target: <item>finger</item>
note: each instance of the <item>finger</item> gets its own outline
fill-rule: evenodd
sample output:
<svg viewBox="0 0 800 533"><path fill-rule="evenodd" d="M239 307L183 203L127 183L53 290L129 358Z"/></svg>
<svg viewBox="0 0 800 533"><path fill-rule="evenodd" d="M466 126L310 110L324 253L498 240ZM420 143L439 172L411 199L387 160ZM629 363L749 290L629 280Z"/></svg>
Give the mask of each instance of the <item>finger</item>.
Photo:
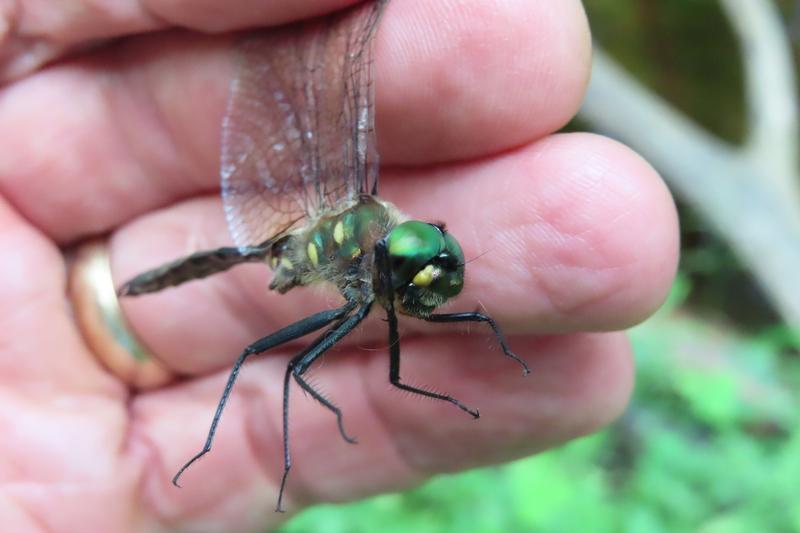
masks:
<svg viewBox="0 0 800 533"><path fill-rule="evenodd" d="M356 0L317 0L313 2L304 2L280 0L238 0L221 3L213 1L156 0L142 1L127 0L103 3L102 8L85 0L49 4L46 9L40 9L32 0L20 0L11 10L4 4L0 5L0 83L28 74L47 62L84 45L104 39L154 31L174 26L205 32L220 32L253 26L271 26L318 15L344 7Z"/></svg>
<svg viewBox="0 0 800 533"><path fill-rule="evenodd" d="M594 334L539 339L518 339L518 350L537 354L531 358L532 375L524 379L501 353L461 336L409 341L402 345L403 373L408 383L425 384L453 395L468 404L480 408L482 418L475 420L448 403L412 398L391 388L386 382L388 367L385 354L339 353L329 356L338 362L315 370L313 379L342 409L347 430L358 437L359 445L348 445L339 437L332 414L293 389L290 407L290 432L294 466L288 478L286 507L293 512L314 501L345 501L371 494L408 488L436 472L453 471L524 456L598 429L620 414L631 391L632 370L629 348L622 334ZM183 474L181 491L169 485L170 474L201 447L224 380L219 376L141 397L133 404L135 434L153 447L159 468L151 470L144 484L144 502L164 519L187 528L212 518L227 521L229 530L244 530L255 525L274 524L280 517L271 512L281 472L280 382L287 359L273 357L247 365L225 413L212 451Z"/></svg>
<svg viewBox="0 0 800 533"><path fill-rule="evenodd" d="M111 379L87 350L76 329L66 300L65 267L63 257L57 248L27 224L0 196L0 249L4 251L0 269L0 382L7 384L17 393L32 393L38 398L56 396L68 393L97 393L119 398L124 392L117 382Z"/></svg>
<svg viewBox="0 0 800 533"><path fill-rule="evenodd" d="M663 183L651 167L625 147L598 136L577 134L556 136L499 158L427 171L388 175L382 190L408 214L426 220L446 222L450 232L462 243L467 260L465 290L445 310L472 310L481 305L511 333L620 329L642 320L661 303L671 283L677 263L677 225L674 206ZM174 368L193 374L226 365L248 343L313 312L341 305L341 297L333 290L323 291L300 287L283 296L266 289L270 275L264 265L246 265L217 276L158 293L122 301L127 316L146 345ZM114 277L119 283L144 270L200 249L224 245L228 242L222 210L216 197L158 211L121 228L112 238L111 253ZM368 327L364 339L382 342L386 334L381 327ZM407 331L419 330L418 320L407 323Z"/></svg>
<svg viewBox="0 0 800 533"><path fill-rule="evenodd" d="M142 462L139 452L126 446L127 426L126 388L102 369L95 358L89 353L75 328L66 297L64 258L55 246L36 231L0 197L0 249L3 253L0 263L0 426L4 430L0 442L0 477L2 485L0 507L4 531L82 531L90 524L102 531L120 531L129 526L137 510L132 505ZM127 450L126 461L119 460L121 449ZM127 524L121 529L111 524Z"/></svg>
<svg viewBox="0 0 800 533"><path fill-rule="evenodd" d="M0 188L26 217L60 241L104 231L137 214L218 187L219 130L232 67L230 39L173 33L159 37L134 39L90 57L46 70L7 88L0 99L0 144L7 148L0 154ZM495 2L490 10L477 0L446 11L440 3L420 1L391 3L376 38L377 123L382 160L387 165L432 163L477 157L522 144L559 128L575 113L588 77L589 46L588 32L579 2Z"/></svg>
<svg viewBox="0 0 800 533"><path fill-rule="evenodd" d="M429 2L419 0L390 5L376 38L377 122L383 161L391 165L426 164L477 157L524 144L563 127L577 112L589 79L591 46L589 30L581 2L571 0L551 3L522 0L505 0L497 2Z"/></svg>

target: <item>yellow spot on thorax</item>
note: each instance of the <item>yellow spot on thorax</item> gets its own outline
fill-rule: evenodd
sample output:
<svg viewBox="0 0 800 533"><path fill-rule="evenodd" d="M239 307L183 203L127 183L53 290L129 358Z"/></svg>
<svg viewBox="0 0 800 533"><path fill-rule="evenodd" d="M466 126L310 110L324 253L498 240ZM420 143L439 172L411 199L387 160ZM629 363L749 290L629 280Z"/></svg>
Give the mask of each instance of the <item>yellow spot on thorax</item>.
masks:
<svg viewBox="0 0 800 533"><path fill-rule="evenodd" d="M340 219L335 225L333 231L333 237L335 242L340 245L344 242L344 228L343 223Z"/></svg>
<svg viewBox="0 0 800 533"><path fill-rule="evenodd" d="M307 248L307 254L309 259L314 267L318 266L318 262L319 260L317 248L313 242L309 242Z"/></svg>

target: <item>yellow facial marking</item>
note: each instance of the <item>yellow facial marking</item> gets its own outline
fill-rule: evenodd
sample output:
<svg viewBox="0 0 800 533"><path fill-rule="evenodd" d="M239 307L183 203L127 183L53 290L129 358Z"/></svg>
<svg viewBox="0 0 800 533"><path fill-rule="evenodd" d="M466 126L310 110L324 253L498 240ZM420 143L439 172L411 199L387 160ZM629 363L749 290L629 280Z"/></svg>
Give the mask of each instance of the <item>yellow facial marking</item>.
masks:
<svg viewBox="0 0 800 533"><path fill-rule="evenodd" d="M290 259L284 256L285 257L281 257L280 264L282 267L288 270L292 270L293 268L293 264Z"/></svg>
<svg viewBox="0 0 800 533"><path fill-rule="evenodd" d="M413 284L420 287L425 287L429 286L436 277L438 277L439 271L432 265L427 265L424 269L420 270L414 277L412 281Z"/></svg>
<svg viewBox="0 0 800 533"><path fill-rule="evenodd" d="M313 265L316 266L318 265L318 260L319 260L317 248L313 242L309 242L307 248L307 253L308 257Z"/></svg>
<svg viewBox="0 0 800 533"><path fill-rule="evenodd" d="M278 264L278 258L274 256L271 256L269 262L270 260L270 267L274 270L277 268Z"/></svg>
<svg viewBox="0 0 800 533"><path fill-rule="evenodd" d="M335 224L333 232L333 237L336 243L340 245L344 242L344 229L343 222L340 220Z"/></svg>

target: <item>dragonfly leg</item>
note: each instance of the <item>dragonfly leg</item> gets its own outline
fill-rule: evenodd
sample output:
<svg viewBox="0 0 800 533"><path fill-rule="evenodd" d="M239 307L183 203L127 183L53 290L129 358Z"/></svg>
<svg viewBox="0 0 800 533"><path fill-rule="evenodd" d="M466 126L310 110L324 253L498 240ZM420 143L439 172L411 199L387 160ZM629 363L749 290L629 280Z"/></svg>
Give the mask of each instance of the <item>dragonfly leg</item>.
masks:
<svg viewBox="0 0 800 533"><path fill-rule="evenodd" d="M319 329L344 316L354 308L354 304L348 303L340 308L323 311L305 318L252 343L239 355L230 373L216 410L202 450L185 463L172 479L174 485L179 486L179 479L185 470L198 459L210 451L218 424L227 401L241 368L247 358L253 355L258 354L308 334Z"/></svg>
<svg viewBox="0 0 800 533"><path fill-rule="evenodd" d="M455 398L451 396L412 386L402 383L400 375L400 347L396 315L393 309L387 311L387 317L389 325L390 374L388 379L392 385L400 389L427 397L452 403L460 409L468 413L476 419L480 416L479 411L468 407Z"/></svg>
<svg viewBox="0 0 800 533"><path fill-rule="evenodd" d="M300 374L293 372L293 376L298 385L309 394L317 401L335 414L339 431L343 439L350 444L356 444L357 440L347 434L344 428L341 409L334 404L321 393L313 388Z"/></svg>
<svg viewBox="0 0 800 533"><path fill-rule="evenodd" d="M386 309L389 328L390 369L389 380L392 385L402 390L451 403L477 419L480 415L478 410L470 408L451 396L408 385L401 381L400 370L400 347L397 318L394 308L394 299L391 268L385 241L380 241L376 244L375 251L376 263L380 279L380 285L384 293L384 305Z"/></svg>
<svg viewBox="0 0 800 533"><path fill-rule="evenodd" d="M283 435L284 469L281 480L276 508L276 512L283 512L282 503L287 478L292 465L289 444L289 386L291 376L299 377L306 372L313 362L355 328L368 314L373 302L370 300L365 303L353 314L341 320L323 333L309 346L302 352L290 361L285 372L283 387ZM336 408L337 418L341 421L341 412ZM340 430L347 440L347 438L342 429L340 423ZM351 311L354 304L349 304Z"/></svg>
<svg viewBox="0 0 800 533"><path fill-rule="evenodd" d="M477 312L459 312L461 313L433 314L425 318L425 321L441 323L466 322L483 322L488 323L492 330L505 355L517 362L523 367L523 376L530 374L530 370L526 362L509 349L504 335L499 327L493 319L487 315Z"/></svg>

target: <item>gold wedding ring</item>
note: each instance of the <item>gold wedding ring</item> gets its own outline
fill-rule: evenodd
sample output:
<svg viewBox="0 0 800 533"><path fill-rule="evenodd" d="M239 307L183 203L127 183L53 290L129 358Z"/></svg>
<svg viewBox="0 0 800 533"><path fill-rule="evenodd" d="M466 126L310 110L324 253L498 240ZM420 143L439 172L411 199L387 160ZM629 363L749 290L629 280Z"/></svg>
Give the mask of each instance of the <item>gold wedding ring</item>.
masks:
<svg viewBox="0 0 800 533"><path fill-rule="evenodd" d="M123 314L112 278L107 241L96 239L79 246L71 256L69 263L69 295L77 324L87 345L103 366L129 386L136 389L153 389L174 380L174 374L156 359L140 342L130 328Z"/></svg>

